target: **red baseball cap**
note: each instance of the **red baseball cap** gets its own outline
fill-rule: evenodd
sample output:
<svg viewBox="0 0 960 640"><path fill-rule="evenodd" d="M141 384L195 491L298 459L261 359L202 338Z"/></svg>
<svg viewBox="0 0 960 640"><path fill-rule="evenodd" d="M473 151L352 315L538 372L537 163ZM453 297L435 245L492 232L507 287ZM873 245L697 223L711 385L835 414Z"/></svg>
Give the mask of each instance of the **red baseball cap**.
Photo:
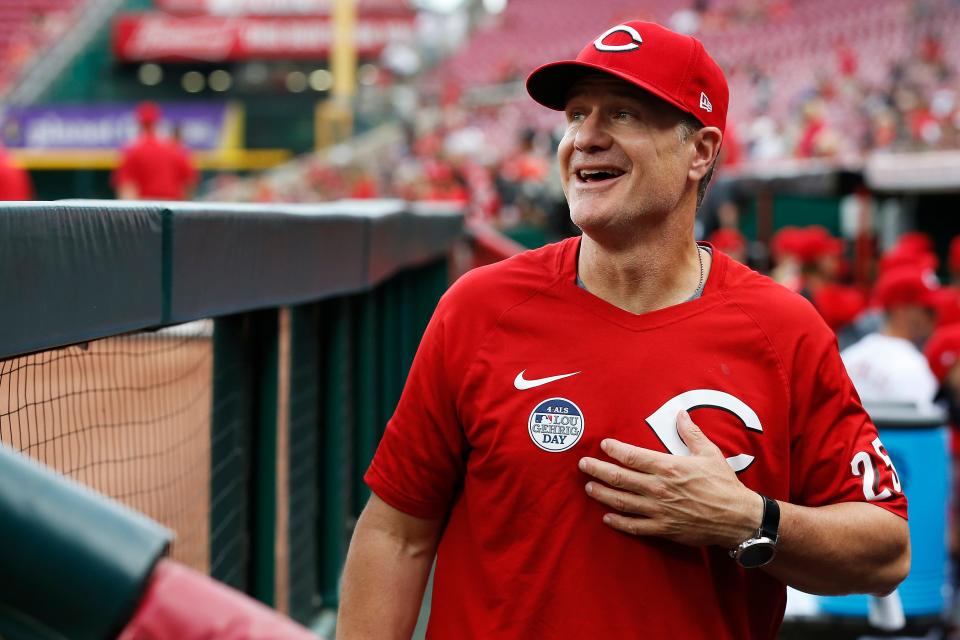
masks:
<svg viewBox="0 0 960 640"><path fill-rule="evenodd" d="M960 357L960 325L951 325L939 329L932 335L925 347L924 352L931 370L941 384L951 369L957 362Z"/></svg>
<svg viewBox="0 0 960 640"><path fill-rule="evenodd" d="M533 71L526 81L527 91L534 100L547 107L559 111L564 110L569 90L575 82L591 72L597 71L616 77L647 91L694 117L705 126L714 126L724 132L730 92L722 70L695 38L677 33L655 23L631 21L610 28L584 47L574 60L564 60L546 64Z"/></svg>
<svg viewBox="0 0 960 640"><path fill-rule="evenodd" d="M938 286L930 273L915 267L902 267L883 272L876 283L874 294L877 303L885 309L905 305L915 305L934 309L938 308Z"/></svg>
<svg viewBox="0 0 960 640"><path fill-rule="evenodd" d="M782 259L786 256L797 257L802 251L805 239L803 229L795 226L786 226L778 230L773 236L770 242L770 250L773 256L778 260Z"/></svg>
<svg viewBox="0 0 960 640"><path fill-rule="evenodd" d="M818 225L812 225L802 229L798 236L798 243L796 249L796 256L804 264L813 263L822 257L831 256L843 256L845 245L843 239L834 237L825 227Z"/></svg>
<svg viewBox="0 0 960 640"><path fill-rule="evenodd" d="M161 111L159 106L154 102L142 102L137 106L136 113L138 121L143 124L154 124L160 120L161 116Z"/></svg>
<svg viewBox="0 0 960 640"><path fill-rule="evenodd" d="M729 253L742 250L746 248L746 240L739 230L731 228L721 228L714 231L707 240L718 250Z"/></svg>
<svg viewBox="0 0 960 640"><path fill-rule="evenodd" d="M882 256L879 263L880 273L895 269L906 268L914 268L923 271L935 271L940 261L936 255L928 251L896 246Z"/></svg>
<svg viewBox="0 0 960 640"><path fill-rule="evenodd" d="M866 309L867 305L866 296L857 288L830 283L822 286L814 295L814 304L829 327L835 331L854 321L860 313Z"/></svg>
<svg viewBox="0 0 960 640"><path fill-rule="evenodd" d="M898 239L895 246L916 253L932 252L934 247L931 238L927 233L919 231L909 231L902 234Z"/></svg>

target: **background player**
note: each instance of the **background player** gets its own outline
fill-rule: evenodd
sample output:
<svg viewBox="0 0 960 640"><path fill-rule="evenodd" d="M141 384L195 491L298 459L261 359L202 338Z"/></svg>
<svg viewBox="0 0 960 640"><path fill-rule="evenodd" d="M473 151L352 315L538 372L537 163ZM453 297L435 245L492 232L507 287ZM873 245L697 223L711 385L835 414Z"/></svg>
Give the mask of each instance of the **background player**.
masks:
<svg viewBox="0 0 960 640"><path fill-rule="evenodd" d="M146 102L138 105L137 116L141 131L137 140L124 150L122 159L113 177L114 184L118 199L179 200L189 199L192 191L198 180L198 173L186 149L176 140L160 137L156 130L162 114L159 107L154 103Z"/></svg>

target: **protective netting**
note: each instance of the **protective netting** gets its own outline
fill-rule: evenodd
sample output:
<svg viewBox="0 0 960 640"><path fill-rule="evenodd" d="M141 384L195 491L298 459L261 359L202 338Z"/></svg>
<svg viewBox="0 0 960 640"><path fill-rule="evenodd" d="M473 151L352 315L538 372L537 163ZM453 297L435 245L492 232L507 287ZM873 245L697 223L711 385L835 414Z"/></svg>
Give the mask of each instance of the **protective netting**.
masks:
<svg viewBox="0 0 960 640"><path fill-rule="evenodd" d="M157 331L118 336L0 361L0 440L58 471L161 522L176 533L171 557L205 573L209 567L210 455L213 352L213 321L199 321Z"/></svg>

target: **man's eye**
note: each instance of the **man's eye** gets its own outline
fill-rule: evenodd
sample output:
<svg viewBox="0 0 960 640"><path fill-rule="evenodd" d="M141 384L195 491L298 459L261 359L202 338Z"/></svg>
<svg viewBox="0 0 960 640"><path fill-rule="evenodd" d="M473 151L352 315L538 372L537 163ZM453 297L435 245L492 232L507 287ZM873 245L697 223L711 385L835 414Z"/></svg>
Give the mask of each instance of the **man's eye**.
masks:
<svg viewBox="0 0 960 640"><path fill-rule="evenodd" d="M629 119L633 117L632 113L626 110L620 110L615 113L615 118L619 120L624 120Z"/></svg>
<svg viewBox="0 0 960 640"><path fill-rule="evenodd" d="M568 113L568 120L572 121L576 121L583 120L584 116L583 112L577 111L572 111Z"/></svg>

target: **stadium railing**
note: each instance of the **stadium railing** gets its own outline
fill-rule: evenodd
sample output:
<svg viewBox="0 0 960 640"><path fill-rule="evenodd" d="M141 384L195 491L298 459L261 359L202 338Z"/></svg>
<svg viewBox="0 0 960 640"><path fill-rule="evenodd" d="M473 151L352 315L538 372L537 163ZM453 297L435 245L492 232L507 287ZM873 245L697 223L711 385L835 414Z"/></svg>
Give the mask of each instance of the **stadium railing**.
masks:
<svg viewBox="0 0 960 640"><path fill-rule="evenodd" d="M447 206L389 201L345 201L319 205L264 206L187 203L121 203L106 200L0 204L0 290L7 307L0 324L0 442L158 521L175 533L171 556L306 623L337 605L337 583L353 525L368 495L361 478L399 395L422 332L448 281L447 255L463 234L462 213Z"/></svg>

